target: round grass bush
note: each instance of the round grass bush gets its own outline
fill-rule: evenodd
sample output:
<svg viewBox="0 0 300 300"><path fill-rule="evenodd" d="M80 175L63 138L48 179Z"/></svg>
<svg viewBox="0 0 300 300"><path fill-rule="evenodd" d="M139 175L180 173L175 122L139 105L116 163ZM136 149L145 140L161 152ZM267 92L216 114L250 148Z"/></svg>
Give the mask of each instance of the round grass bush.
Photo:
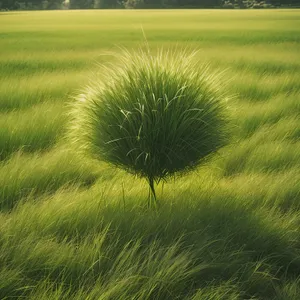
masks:
<svg viewBox="0 0 300 300"><path fill-rule="evenodd" d="M218 75L209 73L207 67L201 67L195 58L195 53L190 54L186 51L159 51L155 56L148 51L141 50L131 53L124 51L119 64L103 68L104 79L89 86L84 93L79 96L75 102L72 114L71 136L79 149L89 153L92 157L103 160L134 174L147 179L155 196L153 184L176 173L185 172L195 168L211 154L215 152L227 142L226 97L220 92Z"/></svg>

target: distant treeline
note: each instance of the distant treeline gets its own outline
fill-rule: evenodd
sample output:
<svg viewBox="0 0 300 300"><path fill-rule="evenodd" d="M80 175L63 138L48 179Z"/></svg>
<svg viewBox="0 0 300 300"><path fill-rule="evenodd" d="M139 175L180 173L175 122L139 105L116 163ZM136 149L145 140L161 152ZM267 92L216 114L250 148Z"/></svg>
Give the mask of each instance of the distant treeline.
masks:
<svg viewBox="0 0 300 300"><path fill-rule="evenodd" d="M18 10L63 9L103 9L126 8L130 9L165 8L228 8L226 9L242 8L246 9L251 8L257 9L262 8L285 7L300 7L300 0L268 0L264 1L254 0L24 0L0 0L0 10Z"/></svg>

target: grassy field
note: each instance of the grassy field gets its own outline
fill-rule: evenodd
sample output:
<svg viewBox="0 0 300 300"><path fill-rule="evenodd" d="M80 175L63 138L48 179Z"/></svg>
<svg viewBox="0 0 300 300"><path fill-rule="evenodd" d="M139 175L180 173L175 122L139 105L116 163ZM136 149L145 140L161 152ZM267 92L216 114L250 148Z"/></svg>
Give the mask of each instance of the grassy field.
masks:
<svg viewBox="0 0 300 300"><path fill-rule="evenodd" d="M0 13L0 299L7 299L134 299L224 299L257 299L298 300L300 296L300 63L300 10L231 11L205 10L163 10L159 11L70 11ZM92 79L102 77L98 64L115 62L120 47L137 48L144 40L141 27L145 31L150 48L181 46L199 50L198 56L213 69L223 70L228 92L235 97L229 103L235 128L230 145L226 147L209 163L190 175L168 182L158 189L160 209L148 209L146 205L148 192L146 183L104 163L96 163L77 157L64 138L67 121L68 103Z"/></svg>

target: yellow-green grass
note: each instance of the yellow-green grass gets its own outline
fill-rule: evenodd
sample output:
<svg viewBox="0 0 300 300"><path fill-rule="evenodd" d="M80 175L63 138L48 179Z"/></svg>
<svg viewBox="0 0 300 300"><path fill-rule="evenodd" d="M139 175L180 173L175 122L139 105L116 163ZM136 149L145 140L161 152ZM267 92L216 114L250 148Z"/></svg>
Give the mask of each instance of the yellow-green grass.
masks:
<svg viewBox="0 0 300 300"><path fill-rule="evenodd" d="M255 299L298 300L300 292L300 103L300 10L276 10L255 11L186 10L124 11L70 11L1 13L0 20L0 298L23 297L30 299ZM147 209L148 192L146 183L110 166L76 156L76 149L69 149L68 141L64 138L67 121L68 101L93 79L102 77L98 63L110 64L118 59L119 47L137 48L144 41L144 32L151 51L159 47L187 47L198 50L198 56L214 70L223 71L228 91L234 96L229 104L234 127L231 143L220 151L211 161L191 174L159 186L157 191L160 207L156 209Z"/></svg>
<svg viewBox="0 0 300 300"><path fill-rule="evenodd" d="M55 143L63 132L66 116L66 109L63 103L56 102L52 103L45 102L41 104L36 105L24 110L17 110L12 112L0 114L0 146L1 150L0 157L1 160L8 158L10 154L20 149L25 152L31 152L39 150L45 150L55 145Z"/></svg>

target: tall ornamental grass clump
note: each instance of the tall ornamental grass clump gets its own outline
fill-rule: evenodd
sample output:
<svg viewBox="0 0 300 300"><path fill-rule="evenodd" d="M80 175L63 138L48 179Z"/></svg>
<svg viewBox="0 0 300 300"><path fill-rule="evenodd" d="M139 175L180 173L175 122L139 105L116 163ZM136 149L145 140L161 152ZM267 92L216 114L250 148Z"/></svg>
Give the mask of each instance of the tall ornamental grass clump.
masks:
<svg viewBox="0 0 300 300"><path fill-rule="evenodd" d="M152 55L149 51L139 50L132 53L124 51L119 64L103 68L104 79L89 86L84 93L77 97L73 107L70 134L78 149L94 157L124 169L133 174L144 178L148 181L152 195L156 200L154 184L159 182L177 173L182 173L194 169L210 155L215 152L227 142L226 98L220 91L220 84L217 74L212 74L196 60L195 52L191 53L185 50L175 51L159 51L156 55Z"/></svg>

